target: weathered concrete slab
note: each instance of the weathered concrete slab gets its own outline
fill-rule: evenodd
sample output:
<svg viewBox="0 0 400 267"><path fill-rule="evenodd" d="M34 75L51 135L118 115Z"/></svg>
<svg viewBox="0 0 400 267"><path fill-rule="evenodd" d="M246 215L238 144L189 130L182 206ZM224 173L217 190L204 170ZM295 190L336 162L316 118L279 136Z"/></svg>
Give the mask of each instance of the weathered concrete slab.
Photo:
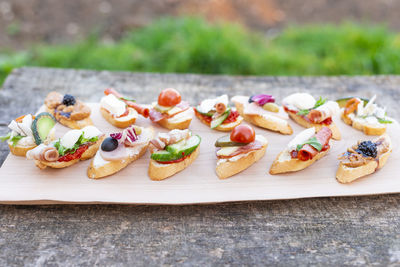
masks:
<svg viewBox="0 0 400 267"><path fill-rule="evenodd" d="M400 194L382 196L310 199L195 206L130 206L114 205L0 206L0 265L129 265L216 265L325 265L400 265ZM400 76L362 77L324 77L312 78L240 77L218 76L141 74L122 72L102 72L29 68L23 68L13 72L0 91L0 135L6 132L6 125L10 119L27 112L34 112L42 103L44 96L51 90L70 92L88 101L99 101L103 88L114 87L146 103L155 99L158 91L166 87L174 87L180 90L188 101L194 104L200 101L203 97L227 92L232 95L239 93L246 94L259 91L269 91L281 99L285 95L300 89L335 98L344 95L361 95L369 97L377 93L380 99L388 108L388 112L398 119L400 112L397 107L400 100ZM7 148L4 144L0 146L0 163L5 159Z"/></svg>

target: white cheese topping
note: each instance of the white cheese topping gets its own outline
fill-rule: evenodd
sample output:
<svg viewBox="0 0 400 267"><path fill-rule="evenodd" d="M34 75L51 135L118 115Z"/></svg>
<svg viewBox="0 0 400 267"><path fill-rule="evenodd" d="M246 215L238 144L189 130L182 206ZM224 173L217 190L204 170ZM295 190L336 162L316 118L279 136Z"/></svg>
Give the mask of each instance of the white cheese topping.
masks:
<svg viewBox="0 0 400 267"><path fill-rule="evenodd" d="M100 105L105 109L116 116L120 116L125 113L126 109L126 104L122 101L112 94L108 94L110 95L104 96L101 100Z"/></svg>
<svg viewBox="0 0 400 267"><path fill-rule="evenodd" d="M222 103L228 106L228 96L225 94L213 99L209 99L203 100L197 108L201 113L207 113L212 110L215 110L214 106L218 103Z"/></svg>
<svg viewBox="0 0 400 267"><path fill-rule="evenodd" d="M287 148L288 151L292 151L296 149L297 147L297 145L302 144L312 137L315 133L315 128L313 127L306 129L301 132L295 136L295 138L288 143Z"/></svg>
<svg viewBox="0 0 400 267"><path fill-rule="evenodd" d="M172 123L178 123L184 121L185 121L192 118L193 116L193 112L192 108L190 108L168 119L169 122Z"/></svg>
<svg viewBox="0 0 400 267"><path fill-rule="evenodd" d="M316 102L315 98L311 95L307 93L296 93L291 95L290 95L283 99L283 104L290 107L298 109L310 109L314 107L316 103Z"/></svg>
<svg viewBox="0 0 400 267"><path fill-rule="evenodd" d="M66 148L71 148L75 145L82 133L82 130L70 130L62 137L60 141L61 145L65 147Z"/></svg>
<svg viewBox="0 0 400 267"><path fill-rule="evenodd" d="M98 136L102 134L103 133L94 126L90 125L85 127L82 130L84 134L84 138L88 139Z"/></svg>

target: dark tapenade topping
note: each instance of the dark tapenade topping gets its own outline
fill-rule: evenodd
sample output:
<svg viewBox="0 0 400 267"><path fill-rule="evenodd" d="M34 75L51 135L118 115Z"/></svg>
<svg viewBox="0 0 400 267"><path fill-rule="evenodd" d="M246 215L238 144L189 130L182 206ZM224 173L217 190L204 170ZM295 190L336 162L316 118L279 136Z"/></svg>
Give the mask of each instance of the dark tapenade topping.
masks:
<svg viewBox="0 0 400 267"><path fill-rule="evenodd" d="M361 154L365 157L369 157L376 158L377 154L377 147L375 143L370 141L362 141L358 146L356 150L355 151L360 154Z"/></svg>

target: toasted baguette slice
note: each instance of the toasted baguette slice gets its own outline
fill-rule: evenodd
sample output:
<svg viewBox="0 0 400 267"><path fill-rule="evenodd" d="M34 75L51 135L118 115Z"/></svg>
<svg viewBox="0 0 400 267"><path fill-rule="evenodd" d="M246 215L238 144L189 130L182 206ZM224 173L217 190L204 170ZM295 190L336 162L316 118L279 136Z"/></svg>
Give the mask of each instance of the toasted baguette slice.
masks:
<svg viewBox="0 0 400 267"><path fill-rule="evenodd" d="M81 129L89 125L93 125L93 123L90 117L87 117L87 118L80 120L70 120L62 118L58 120L57 121L61 124L69 128L74 129ZM46 107L46 111L53 115L54 117L54 109L50 109Z"/></svg>
<svg viewBox="0 0 400 267"><path fill-rule="evenodd" d="M265 154L268 144L268 142L263 145L262 149L252 151L248 153L244 156L235 161L227 161L220 159L217 161L216 172L217 176L221 179L225 179L230 177L246 169L262 158Z"/></svg>
<svg viewBox="0 0 400 267"><path fill-rule="evenodd" d="M238 125L243 121L243 117L241 116L239 116L236 120L236 121L229 123L225 124L221 124L215 128L213 129L216 130L226 132L228 132L232 130L232 129ZM204 119L200 114L196 112L195 114L198 119L204 124L210 127L210 123L209 123L205 120Z"/></svg>
<svg viewBox="0 0 400 267"><path fill-rule="evenodd" d="M80 158L76 159L66 162L61 162L55 161L57 162L51 162L35 160L35 163L38 168L43 169L47 168L47 167L59 169L59 168L63 168L68 167L80 161L86 160L92 158L96 153L105 137L104 134L97 142L92 145L84 152Z"/></svg>
<svg viewBox="0 0 400 267"><path fill-rule="evenodd" d="M132 108L128 107L128 111L129 111L128 115L118 118L113 117L112 114L105 109L101 107L100 108L100 112L102 115L108 122L116 127L121 128L126 128L134 124L138 116L138 114L136 110Z"/></svg>
<svg viewBox="0 0 400 267"><path fill-rule="evenodd" d="M288 112L289 117L293 119L295 122L304 127L307 128L315 127L318 132L321 128L326 127L330 128L332 132L332 138L336 140L340 140L341 138L341 134L337 125L333 122L329 125L325 125L313 123L311 123L307 121L302 117L298 115L291 112Z"/></svg>
<svg viewBox="0 0 400 267"><path fill-rule="evenodd" d="M36 145L30 146L17 146L19 145L14 146L9 142L7 142L11 153L16 156L20 156L25 157L27 152L32 149L36 147Z"/></svg>
<svg viewBox="0 0 400 267"><path fill-rule="evenodd" d="M386 163L392 151L392 145L389 137L385 136L386 140L388 140L389 144L389 150L378 157L377 160L370 160L364 165L357 167L351 167L345 166L341 161L336 174L336 178L338 182L343 183L349 183L357 179L362 177L373 173L377 170L383 167Z"/></svg>
<svg viewBox="0 0 400 267"><path fill-rule="evenodd" d="M177 114L174 116L170 118L159 121L158 124L163 127L170 130L177 129L183 130L189 128L189 126L192 120L193 114L192 108L188 108L187 110Z"/></svg>
<svg viewBox="0 0 400 267"><path fill-rule="evenodd" d="M330 148L320 153L319 153L314 157L310 160L304 161L297 159L290 158L289 151L287 150L282 151L277 157L271 166L269 173L272 174L277 174L291 172L299 171L304 169L323 157L329 152ZM286 157L283 155L287 155Z"/></svg>
<svg viewBox="0 0 400 267"><path fill-rule="evenodd" d="M166 164L162 164L157 162L156 161L151 159L150 162L148 172L150 179L153 180L158 181L163 180L183 170L187 167L194 162L194 161L198 156L200 148L200 144L189 156L182 161L177 163Z"/></svg>
<svg viewBox="0 0 400 267"><path fill-rule="evenodd" d="M288 122L286 125L280 124L273 120L271 120L261 115L256 115L244 114L244 108L242 103L236 102L235 105L239 113L244 119L244 120L262 128L268 129L269 130L278 132L284 134L290 135L294 132Z"/></svg>
<svg viewBox="0 0 400 267"><path fill-rule="evenodd" d="M364 134L369 135L381 135L385 133L386 131L387 126L382 124L372 125L364 123L366 124L356 121L354 121L349 117L344 115L344 114L342 111L341 117L344 122L349 125L356 129L364 132Z"/></svg>
<svg viewBox="0 0 400 267"><path fill-rule="evenodd" d="M135 149L136 153L129 157L116 161L105 161L108 162L98 167L94 163L97 157L101 157L100 150L98 150L88 169L87 174L89 178L96 179L102 178L113 174L121 170L144 155L149 145L149 141L153 138L154 132L153 128L148 128L143 130L148 131L148 141L137 147L133 148L126 148L129 149Z"/></svg>

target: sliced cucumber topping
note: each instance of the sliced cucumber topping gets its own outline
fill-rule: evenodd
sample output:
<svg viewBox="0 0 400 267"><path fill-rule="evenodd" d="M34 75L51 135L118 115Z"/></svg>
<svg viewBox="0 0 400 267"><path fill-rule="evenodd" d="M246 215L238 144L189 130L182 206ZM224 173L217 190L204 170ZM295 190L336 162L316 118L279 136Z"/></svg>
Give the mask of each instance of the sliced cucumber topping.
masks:
<svg viewBox="0 0 400 267"><path fill-rule="evenodd" d="M220 116L212 120L210 124L211 129L213 129L217 127L223 123L229 115L230 111L230 108L226 108L228 109Z"/></svg>
<svg viewBox="0 0 400 267"><path fill-rule="evenodd" d="M167 146L165 150L159 151L156 152L151 155L151 159L158 161L174 161L189 155L198 147L201 141L201 139L198 135L194 135L189 138L190 139L180 141L180 142Z"/></svg>
<svg viewBox="0 0 400 267"><path fill-rule="evenodd" d="M248 144L244 143L239 143L231 141L230 136L228 135L221 137L215 142L215 146L218 147L229 147L240 146L244 146Z"/></svg>
<svg viewBox="0 0 400 267"><path fill-rule="evenodd" d="M31 126L36 145L38 145L44 142L52 129L55 126L56 122L55 118L50 114L46 112L42 112L36 116Z"/></svg>

